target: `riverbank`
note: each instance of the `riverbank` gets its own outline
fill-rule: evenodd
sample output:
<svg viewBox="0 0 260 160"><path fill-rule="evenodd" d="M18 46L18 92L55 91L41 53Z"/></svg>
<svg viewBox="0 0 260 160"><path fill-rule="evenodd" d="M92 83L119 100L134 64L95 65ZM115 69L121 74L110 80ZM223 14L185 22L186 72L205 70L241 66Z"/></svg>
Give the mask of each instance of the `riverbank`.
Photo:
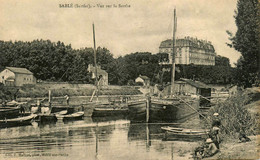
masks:
<svg viewBox="0 0 260 160"><path fill-rule="evenodd" d="M217 154L212 157L208 158L204 158L210 160L222 159L227 160L227 159L234 160L234 159L253 160L260 159L260 135L250 135L252 136L248 136L251 140L252 141L241 143L239 143L239 139L237 138L230 137L223 139L220 145L220 150ZM203 125L203 120L199 119L198 116L194 116L193 118L192 116L192 121L187 121L181 124L181 127L186 128L204 128ZM183 148L177 153L181 155L185 150L185 153L189 152L190 153L183 157L183 159L191 159L191 154L193 154L195 148L199 146L203 143L202 141L195 145L191 142L185 147L181 147ZM193 144L191 148L189 147ZM223 135L220 136L223 137Z"/></svg>
<svg viewBox="0 0 260 160"><path fill-rule="evenodd" d="M211 122L213 113L218 112L221 123L220 138L221 136L220 152L213 156L206 159L260 159L260 152L259 154L260 146L259 118L260 104L260 92L259 88L249 88L239 92L235 95L227 99L224 103L220 103L216 105L210 109L207 115L207 121L198 118L198 115L192 117L192 120L184 122L181 127L186 128L204 128L211 129ZM243 132L252 140L244 143L239 143L238 133ZM191 154L192 154L194 150L190 150ZM199 146L200 144L196 145Z"/></svg>
<svg viewBox="0 0 260 160"><path fill-rule="evenodd" d="M18 100L22 98L24 99L29 98L27 99L34 98L48 98L49 91L51 91L51 96L54 97L64 97L65 95L69 95L70 97L75 96L92 96L94 91L97 90L95 86L91 84L78 84L60 83L56 82L58 83L38 83L35 85L25 85L21 87L12 87L0 86L0 104L2 99L4 99L8 101L10 101L14 99L18 99ZM109 85L107 86L103 86L99 88L99 90L98 95L113 96L118 95L122 96L127 95L142 95L142 92L140 91L141 87L139 86L119 86Z"/></svg>
<svg viewBox="0 0 260 160"><path fill-rule="evenodd" d="M260 151L259 153L260 148L259 144L260 140L260 135L256 135L258 136L250 136L248 137L252 140L248 142L240 143L239 144L238 139L230 139L220 144L220 152L213 156L214 157L206 158L207 159L211 159L209 160L216 159L244 159L242 160L250 159L255 160L260 158Z"/></svg>
<svg viewBox="0 0 260 160"><path fill-rule="evenodd" d="M220 145L220 152L214 156L208 159L260 159L260 152L259 154L260 147L259 122L260 100L260 92L259 88L255 87L253 88L249 88L237 93L234 97L229 98L224 104L221 104L214 110L219 112L222 119L222 125L226 127L222 127L221 136L223 141ZM244 143L239 143L238 134L240 132L244 132L252 140ZM210 113L211 114L213 113L214 109Z"/></svg>
<svg viewBox="0 0 260 160"><path fill-rule="evenodd" d="M94 85L88 84L76 84L63 83L59 84L37 84L33 86L27 85L24 86L19 89L18 97L43 97L48 95L49 89L51 92L52 96L56 97L68 95L73 96L91 96L96 89ZM142 94L139 90L140 87L126 86L113 86L107 85L109 86L103 86L99 88L99 90L98 94L101 95L133 95Z"/></svg>

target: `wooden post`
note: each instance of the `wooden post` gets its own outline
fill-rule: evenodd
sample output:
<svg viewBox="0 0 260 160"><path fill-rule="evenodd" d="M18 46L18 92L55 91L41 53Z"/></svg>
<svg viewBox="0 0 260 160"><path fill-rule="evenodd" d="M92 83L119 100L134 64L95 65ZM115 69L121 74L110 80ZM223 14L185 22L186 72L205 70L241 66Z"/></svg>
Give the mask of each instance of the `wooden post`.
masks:
<svg viewBox="0 0 260 160"><path fill-rule="evenodd" d="M149 129L149 125L147 122L146 127L146 148L149 152L149 147L151 146L150 133Z"/></svg>
<svg viewBox="0 0 260 160"><path fill-rule="evenodd" d="M176 37L175 39L177 28L177 20L176 13L176 9L174 9L174 18L173 33L173 40L172 51L173 49L172 54L172 70L171 85L171 96L173 99L174 91L174 85L175 81L174 83L175 75L175 61L176 49L175 44L176 46Z"/></svg>
<svg viewBox="0 0 260 160"><path fill-rule="evenodd" d="M99 90L98 86L98 82L97 67L97 59L96 61L97 57L96 49L95 36L95 31L94 22L93 25L93 35L94 49L94 59L95 73L95 78L96 92L97 102L98 100L98 94Z"/></svg>
<svg viewBox="0 0 260 160"><path fill-rule="evenodd" d="M173 144L171 147L171 160L174 160L174 151L173 153L174 149L173 151Z"/></svg>
<svg viewBox="0 0 260 160"><path fill-rule="evenodd" d="M146 123L149 123L149 113L151 100L150 96L147 97L146 108Z"/></svg>
<svg viewBox="0 0 260 160"><path fill-rule="evenodd" d="M51 90L49 90L48 95L48 99L49 107L51 107Z"/></svg>
<svg viewBox="0 0 260 160"><path fill-rule="evenodd" d="M96 134L95 132L96 136L96 156L98 156L98 130L96 126Z"/></svg>
<svg viewBox="0 0 260 160"><path fill-rule="evenodd" d="M217 106L219 103L219 92L217 92Z"/></svg>

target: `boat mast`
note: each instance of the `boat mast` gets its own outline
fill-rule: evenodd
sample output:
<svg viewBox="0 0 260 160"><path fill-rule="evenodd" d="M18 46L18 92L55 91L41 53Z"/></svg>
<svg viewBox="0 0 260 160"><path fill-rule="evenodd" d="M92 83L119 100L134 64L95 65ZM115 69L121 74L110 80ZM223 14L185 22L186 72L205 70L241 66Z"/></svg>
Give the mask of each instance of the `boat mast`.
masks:
<svg viewBox="0 0 260 160"><path fill-rule="evenodd" d="M176 13L176 9L174 9L174 18L173 25L174 23L173 28L173 38L172 53L172 71L171 86L171 97L173 97L174 93L174 87L175 71L175 59L176 49L175 44L176 46L176 37L175 39L177 28L177 20Z"/></svg>
<svg viewBox="0 0 260 160"><path fill-rule="evenodd" d="M96 90L97 102L98 100L98 78L97 75L98 77L97 73L97 69L96 54L96 50L95 35L95 31L94 22L93 25L93 35L94 49L94 59L95 73L95 80Z"/></svg>

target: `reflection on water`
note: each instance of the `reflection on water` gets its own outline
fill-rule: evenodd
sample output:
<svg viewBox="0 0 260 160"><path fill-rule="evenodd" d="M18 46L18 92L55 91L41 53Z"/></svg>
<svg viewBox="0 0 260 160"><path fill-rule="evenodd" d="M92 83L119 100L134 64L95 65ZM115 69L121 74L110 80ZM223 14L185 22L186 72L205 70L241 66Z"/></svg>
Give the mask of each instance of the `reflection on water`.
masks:
<svg viewBox="0 0 260 160"><path fill-rule="evenodd" d="M138 160L149 159L161 159L165 160L170 159L190 159L193 148L196 147L198 142L172 141L164 141L164 134L160 128L166 124L132 124L127 120L114 120L104 121L104 119L99 120L97 119L86 118L83 120L63 123L61 120L56 123L44 124L29 126L24 126L0 130L0 159L71 159L105 160L124 159L133 159Z"/></svg>

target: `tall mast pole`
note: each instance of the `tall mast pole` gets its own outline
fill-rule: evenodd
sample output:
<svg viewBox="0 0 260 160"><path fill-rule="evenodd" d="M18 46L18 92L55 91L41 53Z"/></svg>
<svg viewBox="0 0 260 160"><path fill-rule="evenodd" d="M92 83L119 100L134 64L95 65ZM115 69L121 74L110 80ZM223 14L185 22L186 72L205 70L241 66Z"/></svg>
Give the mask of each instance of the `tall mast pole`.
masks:
<svg viewBox="0 0 260 160"><path fill-rule="evenodd" d="M97 75L98 77L97 73L97 69L96 54L96 50L95 35L95 31L94 22L93 25L93 35L94 49L94 59L95 73L95 79L96 91L97 101L98 99L98 78Z"/></svg>
<svg viewBox="0 0 260 160"><path fill-rule="evenodd" d="M172 53L172 71L171 86L171 97L173 97L174 93L174 87L175 71L175 59L176 49L175 44L176 46L176 37L175 39L177 28L177 20L176 13L176 9L174 9L174 18L173 25L174 23L173 28L173 38Z"/></svg>

